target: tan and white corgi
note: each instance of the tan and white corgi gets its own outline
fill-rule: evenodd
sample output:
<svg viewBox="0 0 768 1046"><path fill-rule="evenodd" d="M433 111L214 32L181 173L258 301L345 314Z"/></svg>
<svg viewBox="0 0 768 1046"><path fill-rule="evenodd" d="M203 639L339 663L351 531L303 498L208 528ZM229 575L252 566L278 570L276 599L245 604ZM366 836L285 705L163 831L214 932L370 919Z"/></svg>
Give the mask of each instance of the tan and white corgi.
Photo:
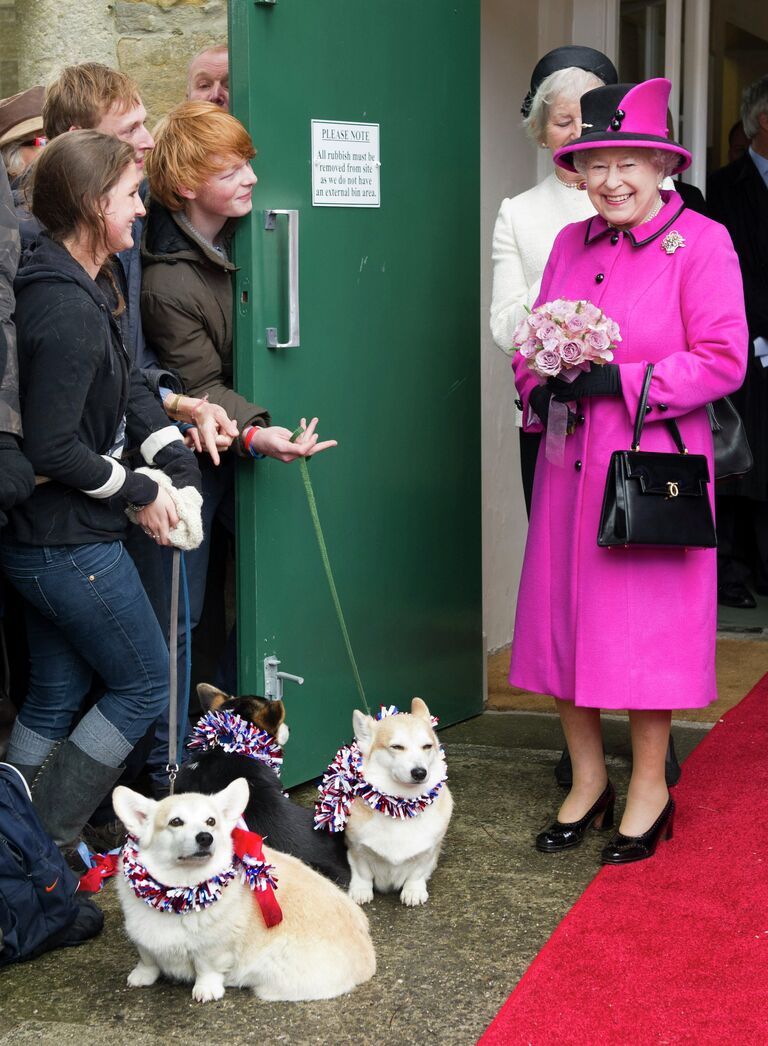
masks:
<svg viewBox="0 0 768 1046"><path fill-rule="evenodd" d="M382 892L399 891L402 903L411 906L424 904L428 898L427 882L435 869L453 809L453 799L445 781L446 773L445 758L432 724L432 717L424 701L414 697L410 712L374 719L357 710L352 714L355 737L362 759L360 767L362 777L373 790L386 798L377 809L359 795L351 805L345 835L351 872L350 897L360 905L372 901L374 888ZM403 815L385 813L386 809L411 812Z"/></svg>

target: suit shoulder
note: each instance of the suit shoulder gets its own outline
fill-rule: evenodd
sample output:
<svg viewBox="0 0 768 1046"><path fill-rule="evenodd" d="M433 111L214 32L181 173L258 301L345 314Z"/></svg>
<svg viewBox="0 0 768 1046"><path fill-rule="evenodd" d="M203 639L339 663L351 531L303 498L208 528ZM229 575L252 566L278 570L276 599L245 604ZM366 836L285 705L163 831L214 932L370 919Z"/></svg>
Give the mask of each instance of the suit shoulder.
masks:
<svg viewBox="0 0 768 1046"><path fill-rule="evenodd" d="M710 173L707 178L707 195L713 191L718 192L727 191L749 171L748 164L753 166L750 156L746 155Z"/></svg>

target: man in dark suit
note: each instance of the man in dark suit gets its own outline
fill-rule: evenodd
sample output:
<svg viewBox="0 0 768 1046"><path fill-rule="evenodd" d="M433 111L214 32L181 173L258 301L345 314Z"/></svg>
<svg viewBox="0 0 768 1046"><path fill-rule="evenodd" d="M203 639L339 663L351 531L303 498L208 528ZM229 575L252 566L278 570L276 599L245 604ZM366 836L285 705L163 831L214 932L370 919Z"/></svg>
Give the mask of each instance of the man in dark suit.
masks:
<svg viewBox="0 0 768 1046"><path fill-rule="evenodd" d="M711 217L727 227L738 255L743 278L749 334L749 361L744 385L732 398L743 419L754 458L754 468L744 476L718 485L717 512L718 534L718 600L721 604L743 608L755 607L755 599L745 583L750 575L757 593L768 596L768 78L768 74L744 90L741 114L745 132L752 144L743 156L709 176L707 190L707 203Z"/></svg>

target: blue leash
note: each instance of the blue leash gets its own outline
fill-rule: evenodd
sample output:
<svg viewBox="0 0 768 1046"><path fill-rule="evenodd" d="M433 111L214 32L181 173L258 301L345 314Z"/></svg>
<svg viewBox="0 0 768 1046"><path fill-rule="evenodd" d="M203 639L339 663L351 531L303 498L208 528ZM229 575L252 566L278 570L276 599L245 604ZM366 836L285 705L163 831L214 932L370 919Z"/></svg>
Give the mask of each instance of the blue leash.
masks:
<svg viewBox="0 0 768 1046"><path fill-rule="evenodd" d="M181 709L182 713L179 718L179 737L178 744L179 750L183 750L185 739L190 699L191 671L191 629L190 625L191 617L188 583L184 552L180 556L180 562L181 584L184 601L185 619L184 617L186 642L185 653L185 685L183 689L182 705Z"/></svg>

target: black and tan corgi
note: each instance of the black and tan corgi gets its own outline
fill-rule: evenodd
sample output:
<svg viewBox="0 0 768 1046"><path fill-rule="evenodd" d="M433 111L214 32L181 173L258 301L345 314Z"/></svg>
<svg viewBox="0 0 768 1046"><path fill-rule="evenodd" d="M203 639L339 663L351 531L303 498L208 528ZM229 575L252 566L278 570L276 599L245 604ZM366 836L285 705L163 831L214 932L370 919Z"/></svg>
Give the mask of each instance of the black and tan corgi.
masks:
<svg viewBox="0 0 768 1046"><path fill-rule="evenodd" d="M227 752L217 745L197 754L181 768L175 786L176 792L197 792L213 794L221 791L237 778L245 778L249 783L250 797L244 816L249 830L256 832L273 848L296 857L341 886L347 886L351 878L343 838L313 830L313 810L298 805L285 795L278 775L268 762L246 755ZM210 712L229 712L270 735L279 746L285 744L288 734L283 703L252 695L233 697L208 684L198 684L197 692L203 706Z"/></svg>

